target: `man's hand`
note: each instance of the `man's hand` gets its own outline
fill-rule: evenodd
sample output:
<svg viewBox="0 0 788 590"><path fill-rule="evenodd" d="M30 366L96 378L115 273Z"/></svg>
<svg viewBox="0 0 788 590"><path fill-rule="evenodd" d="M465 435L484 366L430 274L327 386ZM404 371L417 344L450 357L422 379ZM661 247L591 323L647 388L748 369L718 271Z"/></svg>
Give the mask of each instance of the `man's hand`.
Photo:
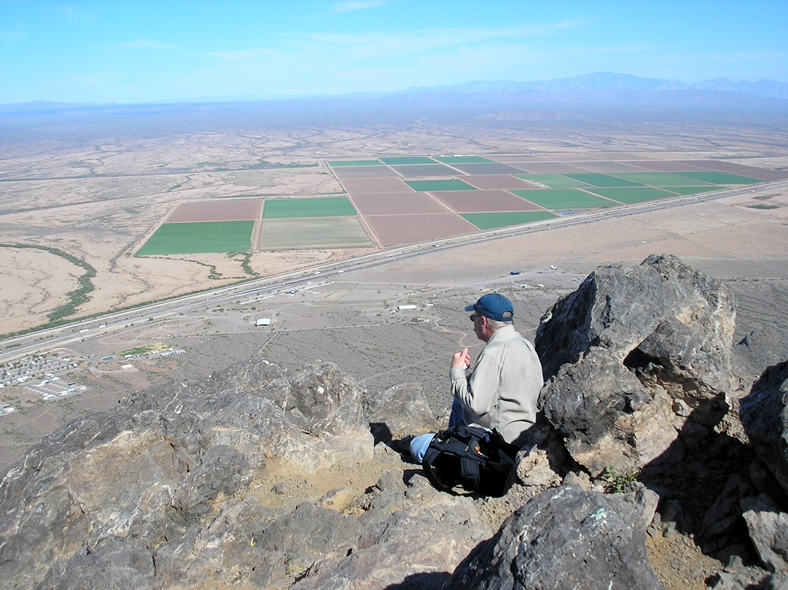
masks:
<svg viewBox="0 0 788 590"><path fill-rule="evenodd" d="M465 369L470 367L470 356L466 347L460 352L454 353L452 358L451 367L461 367Z"/></svg>

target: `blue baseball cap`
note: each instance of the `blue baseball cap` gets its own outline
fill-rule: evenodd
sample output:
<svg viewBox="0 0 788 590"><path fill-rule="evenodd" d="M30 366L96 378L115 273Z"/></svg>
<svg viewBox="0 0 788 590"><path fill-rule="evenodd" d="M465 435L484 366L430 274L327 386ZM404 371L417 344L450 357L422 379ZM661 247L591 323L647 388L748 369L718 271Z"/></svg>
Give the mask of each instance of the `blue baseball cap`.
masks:
<svg viewBox="0 0 788 590"><path fill-rule="evenodd" d="M465 311L474 311L491 319L504 322L513 320L513 307L511 301L502 294L492 293L482 296L475 304L465 307Z"/></svg>

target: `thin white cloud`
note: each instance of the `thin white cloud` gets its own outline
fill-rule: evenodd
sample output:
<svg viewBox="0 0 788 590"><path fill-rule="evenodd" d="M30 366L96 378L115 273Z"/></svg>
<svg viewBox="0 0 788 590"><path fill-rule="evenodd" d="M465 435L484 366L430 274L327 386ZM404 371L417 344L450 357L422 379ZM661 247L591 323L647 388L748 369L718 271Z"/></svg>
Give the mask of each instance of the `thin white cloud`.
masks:
<svg viewBox="0 0 788 590"><path fill-rule="evenodd" d="M254 49L240 50L221 50L210 52L204 52L199 54L199 55L216 59L222 61L241 62L252 61L260 57L270 53L270 51L259 48L252 48Z"/></svg>
<svg viewBox="0 0 788 590"><path fill-rule="evenodd" d="M285 59L300 56L304 60L308 55L323 60L349 61L396 58L439 52L455 52L458 48L484 45L507 44L554 36L586 26L588 21L570 19L552 23L493 28L463 29L429 29L396 33L369 31L352 34L332 33L315 33L294 35L284 39L273 40L269 46L243 49L224 49L200 54L222 61L253 62L262 59L272 58Z"/></svg>
<svg viewBox="0 0 788 590"><path fill-rule="evenodd" d="M322 33L308 34L296 36L284 43L290 46L305 46L314 45L326 48L345 48L361 52L369 52L373 55L396 53L405 54L450 47L455 47L472 44L531 39L551 36L584 27L589 22L579 19L570 19L554 23L538 24L495 28L443 29L431 29L411 31L400 33L387 33L371 31L352 34Z"/></svg>
<svg viewBox="0 0 788 590"><path fill-rule="evenodd" d="M73 5L61 5L56 7L56 10L60 12L67 20L79 23L84 23L96 20L94 15L83 11L80 7Z"/></svg>
<svg viewBox="0 0 788 590"><path fill-rule="evenodd" d="M20 32L12 32L0 31L0 43L8 44L17 42L22 40L25 36L25 34Z"/></svg>
<svg viewBox="0 0 788 590"><path fill-rule="evenodd" d="M163 42L147 40L148 39L140 39L134 41L121 43L118 45L125 48L155 50L160 50L173 49L178 47L178 45L174 43Z"/></svg>
<svg viewBox="0 0 788 590"><path fill-rule="evenodd" d="M332 10L336 12L347 12L365 10L376 8L383 5L385 3L380 0L347 0L345 1L335 2L332 6Z"/></svg>
<svg viewBox="0 0 788 590"><path fill-rule="evenodd" d="M788 52L769 49L765 49L761 50L755 50L739 51L735 52L728 57L728 61L739 63L745 63L752 62L756 63L766 61L774 61L785 62L788 58Z"/></svg>
<svg viewBox="0 0 788 590"><path fill-rule="evenodd" d="M265 45L242 48L233 48L201 53L206 59L188 84L199 85L201 79L209 79L228 88L237 88L236 94L264 94L277 87L284 93L322 92L329 93L363 89L376 90L393 90L411 86L424 86L452 83L459 79L528 79L540 64L550 65L552 50L546 51L541 47L546 39L563 53L577 30L588 26L591 21L575 19L548 23L476 28L439 28L396 32L364 31L354 34L328 33L302 33L267 40Z"/></svg>

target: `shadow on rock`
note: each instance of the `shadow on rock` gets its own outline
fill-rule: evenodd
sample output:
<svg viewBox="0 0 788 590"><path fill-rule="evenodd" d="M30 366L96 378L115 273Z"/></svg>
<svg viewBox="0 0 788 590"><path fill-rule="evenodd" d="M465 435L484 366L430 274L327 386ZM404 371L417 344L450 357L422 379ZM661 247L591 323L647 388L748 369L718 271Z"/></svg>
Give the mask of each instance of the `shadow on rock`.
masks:
<svg viewBox="0 0 788 590"><path fill-rule="evenodd" d="M408 576L400 583L386 586L385 590L440 590L444 584L451 578L451 574L447 572L428 572L426 573L419 573Z"/></svg>
<svg viewBox="0 0 788 590"><path fill-rule="evenodd" d="M637 479L660 496L659 507L648 533L669 536L679 532L693 536L703 552L729 564L738 557L744 564L758 563L758 554L753 549L749 531L742 514L742 504L750 498L763 494L779 497L783 496L776 481L757 458L753 449L740 431L741 438L720 430L727 430L725 422L729 420L728 406L721 397L704 403L693 411L679 432L679 436L662 454L643 467Z"/></svg>

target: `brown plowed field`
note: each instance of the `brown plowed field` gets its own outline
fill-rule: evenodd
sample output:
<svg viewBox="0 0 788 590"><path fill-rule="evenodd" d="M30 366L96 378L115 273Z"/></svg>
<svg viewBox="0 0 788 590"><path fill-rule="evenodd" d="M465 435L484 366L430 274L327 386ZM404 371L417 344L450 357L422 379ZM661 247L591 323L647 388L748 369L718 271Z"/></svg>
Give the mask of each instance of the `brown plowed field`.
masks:
<svg viewBox="0 0 788 590"><path fill-rule="evenodd" d="M650 170L665 172L698 171L698 164L691 164L690 162L677 160L675 161L660 161L638 162L638 165L642 166ZM706 161L697 161L702 162L706 163Z"/></svg>
<svg viewBox="0 0 788 590"><path fill-rule="evenodd" d="M359 193L406 192L411 193L415 191L400 178L356 178L354 179L344 179L342 181L348 192L352 194Z"/></svg>
<svg viewBox="0 0 788 590"><path fill-rule="evenodd" d="M457 171L447 166L440 164L416 164L412 165L402 165L392 166L396 171L405 177L410 179L424 177L450 177L457 174Z"/></svg>
<svg viewBox="0 0 788 590"><path fill-rule="evenodd" d="M462 180L480 189L535 189L542 188L519 178L508 175L479 175L477 176L471 176L463 177Z"/></svg>
<svg viewBox="0 0 788 590"><path fill-rule="evenodd" d="M167 223L219 221L257 220L261 217L263 199L228 199L224 200L205 201L182 203L166 219Z"/></svg>
<svg viewBox="0 0 788 590"><path fill-rule="evenodd" d="M393 215L377 215L365 216L365 220L372 228L379 241L386 246L420 242L478 232L477 228L461 217L453 213L437 214L429 214Z"/></svg>
<svg viewBox="0 0 788 590"><path fill-rule="evenodd" d="M440 212L446 212L445 208L424 193L410 192L412 193L381 193L357 195L352 196L352 201L362 215L375 215Z"/></svg>
<svg viewBox="0 0 788 590"><path fill-rule="evenodd" d="M495 162L489 162L485 163L471 163L457 164L453 165L456 169L460 170L464 173L470 175L501 174L515 174L519 173L519 169L509 165Z"/></svg>
<svg viewBox="0 0 788 590"><path fill-rule="evenodd" d="M431 193L437 198L445 203L454 210L463 213L538 210L542 208L524 199L502 190L487 190L485 191L443 191Z"/></svg>
<svg viewBox="0 0 788 590"><path fill-rule="evenodd" d="M575 173L586 172L586 170L582 168L568 164L556 162L530 162L526 163L513 165L524 172L536 174L552 174Z"/></svg>
<svg viewBox="0 0 788 590"><path fill-rule="evenodd" d="M696 166L696 169L703 169L726 172L766 181L779 180L788 177L788 174L779 171L767 170L733 163L714 160L714 161L699 160L684 162Z"/></svg>
<svg viewBox="0 0 788 590"><path fill-rule="evenodd" d="M376 178L393 177L398 178L400 177L393 169L386 166L362 166L360 167L344 167L334 168L333 170L338 177L343 180L351 178Z"/></svg>
<svg viewBox="0 0 788 590"><path fill-rule="evenodd" d="M649 170L638 165L634 165L629 163L603 161L605 162L590 162L574 163L586 170L592 172L604 173L627 172L641 172Z"/></svg>

